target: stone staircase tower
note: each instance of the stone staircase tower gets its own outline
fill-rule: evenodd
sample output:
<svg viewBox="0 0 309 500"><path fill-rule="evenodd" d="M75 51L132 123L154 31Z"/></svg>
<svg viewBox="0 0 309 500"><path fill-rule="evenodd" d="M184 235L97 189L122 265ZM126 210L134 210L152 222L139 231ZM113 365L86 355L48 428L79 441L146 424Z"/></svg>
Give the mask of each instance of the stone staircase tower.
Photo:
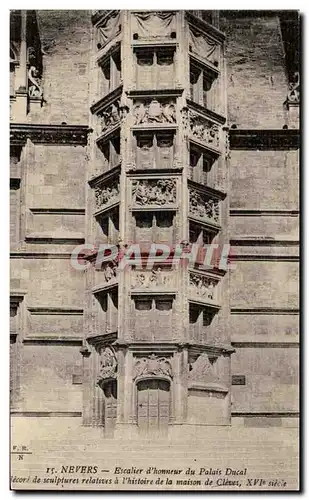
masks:
<svg viewBox="0 0 309 500"><path fill-rule="evenodd" d="M88 257L89 265L85 273L86 290L85 337L82 350L84 375L83 398L83 424L89 426L102 426L106 437L149 435L182 435L187 426L230 425L230 359L232 351L228 325L228 279L225 267L219 265L220 252L215 253L210 266L203 265L205 252L199 250L197 262L191 262L184 255L193 255L193 249L212 244L221 250L228 241L228 147L226 123L226 97L224 35L218 28L217 13L206 11L96 11L93 15L92 59L90 81L90 125L92 129L88 145L89 163L86 214L86 242L96 245L107 244L123 249L135 248L134 259L140 251L140 261L122 267L116 257L97 266L96 253ZM150 260L153 243L169 248L169 256Z"/></svg>

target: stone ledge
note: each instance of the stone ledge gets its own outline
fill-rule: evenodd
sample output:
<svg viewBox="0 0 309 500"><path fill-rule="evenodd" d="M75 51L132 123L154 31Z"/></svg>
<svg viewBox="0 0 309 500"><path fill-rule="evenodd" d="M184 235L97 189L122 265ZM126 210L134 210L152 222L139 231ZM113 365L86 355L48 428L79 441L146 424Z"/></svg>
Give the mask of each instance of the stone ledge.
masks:
<svg viewBox="0 0 309 500"><path fill-rule="evenodd" d="M53 125L49 124L21 124L15 123L10 125L10 146L20 145L24 145L28 138L35 144L81 145L86 147L88 134L92 131L87 125L77 125L57 124Z"/></svg>

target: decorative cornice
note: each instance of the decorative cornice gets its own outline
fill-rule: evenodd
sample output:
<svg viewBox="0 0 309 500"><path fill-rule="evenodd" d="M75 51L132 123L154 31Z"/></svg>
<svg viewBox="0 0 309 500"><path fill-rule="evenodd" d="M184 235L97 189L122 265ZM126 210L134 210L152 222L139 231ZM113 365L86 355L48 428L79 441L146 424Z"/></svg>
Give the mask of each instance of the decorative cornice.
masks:
<svg viewBox="0 0 309 500"><path fill-rule="evenodd" d="M189 291L188 302L191 304L197 305L203 307L203 308L208 310L210 313L215 314L221 309L221 306L215 303L209 302L211 301L206 299L200 298L200 299L195 296L191 298L190 292Z"/></svg>
<svg viewBox="0 0 309 500"><path fill-rule="evenodd" d="M294 150L299 149L300 145L300 132L296 129L242 129L229 129L229 135L230 149L234 150Z"/></svg>
<svg viewBox="0 0 309 500"><path fill-rule="evenodd" d="M173 289L170 290L163 287L159 288L158 286L157 288L153 288L141 289L142 288L133 289L129 292L130 296L134 297L134 298L158 296L163 297L176 297L177 293L177 290L173 290Z"/></svg>
<svg viewBox="0 0 309 500"><path fill-rule="evenodd" d="M131 45L132 49L135 50L139 50L137 49L143 50L147 49L149 50L157 48L163 49L164 48L169 48L175 50L179 46L178 42L172 40L168 40L161 38L159 38L156 40L147 41L143 40L134 40Z"/></svg>
<svg viewBox="0 0 309 500"><path fill-rule="evenodd" d="M86 337L86 341L87 341L89 345L98 346L112 345L114 346L117 339L117 332L112 332L108 333L98 335L96 334L91 334Z"/></svg>
<svg viewBox="0 0 309 500"><path fill-rule="evenodd" d="M178 97L182 95L184 89L182 88L177 89L173 88L175 89L150 89L144 90L140 89L136 90L129 90L125 92L128 96L129 97L133 98L146 97L144 98L150 97L148 98L155 97L161 97L165 96L170 97Z"/></svg>
<svg viewBox="0 0 309 500"><path fill-rule="evenodd" d="M92 187L96 186L98 184L102 184L112 179L119 177L119 176L121 172L121 163L119 163L119 164L107 171L101 174L97 175L93 177L88 180L88 184Z"/></svg>
<svg viewBox="0 0 309 500"><path fill-rule="evenodd" d="M83 146L87 145L87 137L88 133L93 131L88 126L80 125L66 125L62 124L57 125L41 124L15 124L10 124L10 146L20 145L24 145L29 138L34 143L68 145L79 145Z"/></svg>
<svg viewBox="0 0 309 500"><path fill-rule="evenodd" d="M85 215L85 209L83 208L31 208L29 209L32 214L39 215L39 214L46 215Z"/></svg>
<svg viewBox="0 0 309 500"><path fill-rule="evenodd" d="M206 59L205 59L200 55L194 54L190 52L189 51L190 60L193 64L193 66L197 66L199 68L201 67L206 69L207 71L207 76L211 77L213 81L214 80L219 76L220 72L216 66Z"/></svg>
<svg viewBox="0 0 309 500"><path fill-rule="evenodd" d="M213 121L222 125L226 123L226 118L223 116L197 103L190 99L187 99L187 104L189 108L199 113L200 113L207 118Z"/></svg>
<svg viewBox="0 0 309 500"><path fill-rule="evenodd" d="M114 89L114 90L103 97L98 101L93 104L90 109L92 114L96 113L101 110L108 106L112 103L118 98L119 99L120 98L122 93L123 85L121 85Z"/></svg>
<svg viewBox="0 0 309 500"><path fill-rule="evenodd" d="M224 200L226 197L226 193L225 193L221 191L210 187L211 186L206 186L197 182L192 180L188 180L188 185L189 189L190 187L201 192L209 195L209 196L218 200Z"/></svg>
<svg viewBox="0 0 309 500"><path fill-rule="evenodd" d="M120 51L121 44L120 43L121 32L119 31L115 37L106 42L100 50L98 54L97 55L96 63L101 67L107 63L108 63L110 57Z"/></svg>
<svg viewBox="0 0 309 500"><path fill-rule="evenodd" d="M72 254L70 252L64 253L56 252L52 253L46 252L36 252L20 251L18 252L11 252L10 254L10 258L13 259L65 259L63 260L71 259Z"/></svg>
<svg viewBox="0 0 309 500"><path fill-rule="evenodd" d="M144 125L145 124L132 126L131 129L134 134L139 133L149 132L153 133L158 132L170 132L175 133L178 127L179 126L175 123L171 124L172 123L166 123L158 124L152 123L154 124L150 124Z"/></svg>
<svg viewBox="0 0 309 500"><path fill-rule="evenodd" d="M27 307L28 311L33 315L65 315L82 316L83 314L83 310L82 308L60 307Z"/></svg>
<svg viewBox="0 0 309 500"><path fill-rule="evenodd" d="M70 245L79 245L85 243L85 238L83 237L60 237L48 236L37 234L35 235L29 235L25 236L25 240L27 243L36 244L34 243L41 244L49 244Z"/></svg>
<svg viewBox="0 0 309 500"><path fill-rule="evenodd" d="M152 169L143 168L141 169L132 169L127 172L127 176L131 178L137 178L142 177L146 179L151 178L157 178L161 180L162 176L167 176L167 178L178 176L182 175L183 168L161 168L150 170Z"/></svg>
<svg viewBox="0 0 309 500"><path fill-rule="evenodd" d="M49 336L42 334L43 335L31 336L27 337L23 339L23 344L34 345L67 345L81 347L83 344L83 340L82 336L78 337L69 337L53 336Z"/></svg>

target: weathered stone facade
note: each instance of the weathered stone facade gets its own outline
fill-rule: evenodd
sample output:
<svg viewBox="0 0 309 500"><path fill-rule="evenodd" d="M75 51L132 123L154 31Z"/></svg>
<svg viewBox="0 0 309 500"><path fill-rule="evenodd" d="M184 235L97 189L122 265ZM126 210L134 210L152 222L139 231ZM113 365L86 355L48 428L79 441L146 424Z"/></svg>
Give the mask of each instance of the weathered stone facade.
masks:
<svg viewBox="0 0 309 500"><path fill-rule="evenodd" d="M11 407L14 417L48 416L76 419L85 426L104 427L106 437L136 436L151 431L176 437L193 426L297 426L298 408L298 147L299 81L295 43L295 31L286 28L286 17L279 12L195 11L12 11L11 16L11 181ZM176 267L171 259L146 269L151 243L166 244L172 249L196 243L231 244L232 265L227 269L190 267L185 259ZM87 257L83 270L72 267L71 252L78 246L103 244L123 246L139 243L143 249L141 265L119 269L119 261L95 266L96 251Z"/></svg>

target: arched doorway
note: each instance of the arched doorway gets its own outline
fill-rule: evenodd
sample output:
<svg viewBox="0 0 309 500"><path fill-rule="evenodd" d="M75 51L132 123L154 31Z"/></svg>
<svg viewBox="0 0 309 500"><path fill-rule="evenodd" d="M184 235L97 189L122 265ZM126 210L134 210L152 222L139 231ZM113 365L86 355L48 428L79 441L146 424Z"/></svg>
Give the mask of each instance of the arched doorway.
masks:
<svg viewBox="0 0 309 500"><path fill-rule="evenodd" d="M170 418L170 383L168 380L152 378L141 380L137 383L137 421L140 433L142 434L159 435L166 435Z"/></svg>
<svg viewBox="0 0 309 500"><path fill-rule="evenodd" d="M113 436L117 415L117 380L110 380L104 384L103 388L104 398L104 426L105 434L108 438Z"/></svg>

